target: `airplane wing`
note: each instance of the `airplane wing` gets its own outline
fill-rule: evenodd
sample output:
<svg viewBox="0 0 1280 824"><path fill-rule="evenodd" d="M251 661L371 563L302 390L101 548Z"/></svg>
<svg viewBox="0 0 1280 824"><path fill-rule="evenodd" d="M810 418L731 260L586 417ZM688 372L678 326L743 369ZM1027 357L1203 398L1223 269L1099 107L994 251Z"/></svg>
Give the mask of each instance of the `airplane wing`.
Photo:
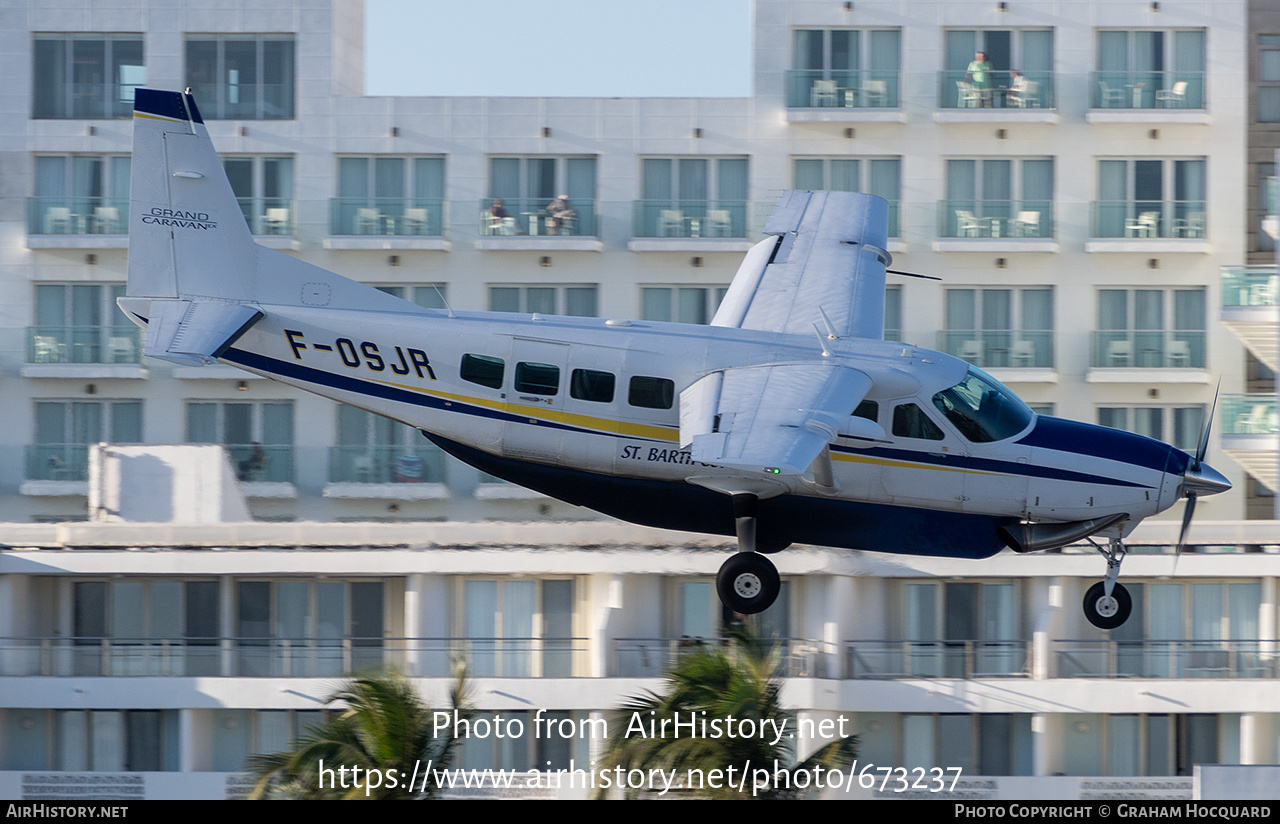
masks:
<svg viewBox="0 0 1280 824"><path fill-rule="evenodd" d="M682 448L691 447L692 460L729 467L791 475L803 474L836 436L872 385L872 379L860 370L827 363L809 363L731 368L706 375L680 394L680 436Z"/></svg>
<svg viewBox="0 0 1280 824"><path fill-rule="evenodd" d="M710 325L810 335L816 322L824 335L828 333L824 312L838 336L883 339L885 271L891 260L887 248L888 202L878 197L859 193L788 191L781 196L765 228L766 238L748 252Z"/></svg>

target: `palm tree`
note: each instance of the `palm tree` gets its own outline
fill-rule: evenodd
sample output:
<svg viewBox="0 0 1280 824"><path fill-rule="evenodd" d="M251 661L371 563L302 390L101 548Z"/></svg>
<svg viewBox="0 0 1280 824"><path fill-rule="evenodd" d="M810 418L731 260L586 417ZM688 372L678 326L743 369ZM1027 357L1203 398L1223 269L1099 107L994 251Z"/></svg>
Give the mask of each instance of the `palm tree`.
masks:
<svg viewBox="0 0 1280 824"><path fill-rule="evenodd" d="M458 741L452 734L434 735L433 709L424 703L405 677L392 673L354 677L328 699L329 704L341 702L342 709L326 723L312 727L286 752L251 756L248 767L258 777L251 798L332 799L428 799L438 797L441 789L435 781L436 771L447 770L456 752ZM451 695L451 709L467 720L473 715L466 697L465 672L461 667Z"/></svg>
<svg viewBox="0 0 1280 824"><path fill-rule="evenodd" d="M819 769L848 768L856 757L857 736L839 737L796 764L793 733L797 732L795 714L781 707L780 655L771 643L744 629L731 630L732 645L699 647L685 654L665 675L666 690L633 697L618 710L610 725L611 734L602 757L601 771L617 765L625 769L662 770L682 781L692 773L706 777L715 769L727 776L731 766L740 774L746 765L769 769L770 785L752 788L749 779L744 791L726 785L716 788L707 783L693 791L706 798L779 798L800 795L797 786L810 787ZM648 733L662 730L662 721L697 721L692 731L686 725L680 733L654 736ZM762 734L748 735L746 723ZM714 722L719 722L720 737L716 737ZM634 797L638 791L629 788L628 795Z"/></svg>

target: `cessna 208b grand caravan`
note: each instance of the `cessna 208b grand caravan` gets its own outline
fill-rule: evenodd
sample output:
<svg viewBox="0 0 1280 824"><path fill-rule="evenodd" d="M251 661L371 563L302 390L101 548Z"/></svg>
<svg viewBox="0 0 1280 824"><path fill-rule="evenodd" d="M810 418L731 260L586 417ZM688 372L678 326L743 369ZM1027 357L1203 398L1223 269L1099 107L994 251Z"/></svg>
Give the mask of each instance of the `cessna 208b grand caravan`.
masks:
<svg viewBox="0 0 1280 824"><path fill-rule="evenodd" d="M1195 456L1143 436L1036 414L996 379L950 355L883 340L888 204L870 195L829 192L784 192L765 228L765 237L748 252L710 326L426 309L254 243L191 94L139 89L135 105L127 296L119 307L146 331L145 355L181 364L226 363L414 426L446 452L493 475L628 521L666 528L737 536L738 546L716 577L719 596L735 611L754 614L771 606L780 589L779 573L765 554L796 543L916 555L985 558L1007 547L1020 552L1050 549L1087 539L1107 558L1106 579L1090 588L1083 607L1090 622L1107 629L1124 623L1132 603L1117 579L1126 537L1138 523L1187 497L1184 531L1197 496L1226 491L1231 483L1202 461L1209 427Z"/></svg>

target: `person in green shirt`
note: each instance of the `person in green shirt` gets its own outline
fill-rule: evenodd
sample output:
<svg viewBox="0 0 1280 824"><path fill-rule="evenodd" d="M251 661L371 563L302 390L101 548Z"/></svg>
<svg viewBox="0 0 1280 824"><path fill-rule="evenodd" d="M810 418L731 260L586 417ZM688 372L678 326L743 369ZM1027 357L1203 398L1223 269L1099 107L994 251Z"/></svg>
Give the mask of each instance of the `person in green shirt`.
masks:
<svg viewBox="0 0 1280 824"><path fill-rule="evenodd" d="M985 52L979 52L975 53L975 59L968 65L966 78L978 94L980 107L991 107L992 103L991 91L992 85L992 66L987 60Z"/></svg>

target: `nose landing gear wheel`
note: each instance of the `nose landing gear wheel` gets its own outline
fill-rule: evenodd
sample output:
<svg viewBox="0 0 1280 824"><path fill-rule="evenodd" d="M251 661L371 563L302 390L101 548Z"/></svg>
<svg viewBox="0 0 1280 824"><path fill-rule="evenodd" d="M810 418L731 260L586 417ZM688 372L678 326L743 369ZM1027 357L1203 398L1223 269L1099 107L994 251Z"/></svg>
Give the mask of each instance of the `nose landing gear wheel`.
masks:
<svg viewBox="0 0 1280 824"><path fill-rule="evenodd" d="M773 563L762 555L752 552L739 552L729 557L722 566L717 576L717 590L722 602L735 612L743 614L754 614L765 611L776 599L780 590L780 577Z"/></svg>
<svg viewBox="0 0 1280 824"><path fill-rule="evenodd" d="M1097 582L1087 591L1083 603L1086 618L1096 627L1109 630L1114 629L1125 623L1132 610L1132 600L1125 587L1117 582L1114 586L1111 597L1105 595L1105 582Z"/></svg>

